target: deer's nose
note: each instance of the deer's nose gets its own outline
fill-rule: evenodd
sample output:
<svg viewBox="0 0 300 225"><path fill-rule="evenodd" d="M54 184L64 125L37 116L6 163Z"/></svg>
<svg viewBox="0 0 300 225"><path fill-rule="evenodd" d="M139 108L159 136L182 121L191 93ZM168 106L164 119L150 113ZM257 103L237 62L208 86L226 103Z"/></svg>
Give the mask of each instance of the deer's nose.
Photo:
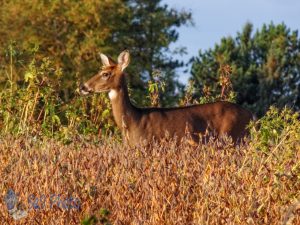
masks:
<svg viewBox="0 0 300 225"><path fill-rule="evenodd" d="M86 85L81 83L79 87L80 93L84 95L86 95L90 93L91 91Z"/></svg>

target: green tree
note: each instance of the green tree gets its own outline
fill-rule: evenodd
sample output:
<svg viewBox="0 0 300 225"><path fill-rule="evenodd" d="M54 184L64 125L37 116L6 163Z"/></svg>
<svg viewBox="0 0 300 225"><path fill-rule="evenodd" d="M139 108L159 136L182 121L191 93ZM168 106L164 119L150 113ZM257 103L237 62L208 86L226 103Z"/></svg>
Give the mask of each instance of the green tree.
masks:
<svg viewBox="0 0 300 225"><path fill-rule="evenodd" d="M241 33L237 33L235 38L232 37L222 38L220 44L216 44L215 47L204 52L200 51L199 56L195 58L192 67L192 77L196 82L197 87L201 89L204 85L210 86L213 91L219 88L216 82L219 75L218 72L219 67L223 65L230 65L232 68L232 78L233 88L237 93L237 102L249 108L260 116L268 109L270 105L274 104L280 107L287 105L294 107L299 111L300 101L300 41L297 31L292 31L283 24L276 25L272 23L264 26L253 34L253 28L252 24L246 24Z"/></svg>
<svg viewBox="0 0 300 225"><path fill-rule="evenodd" d="M57 0L51 1L33 0L13 0L9 1L3 1L0 11L0 36L1 34L0 48L2 54L12 40L15 42L20 50L27 52L32 49L39 49L35 51L35 57L39 58L48 57L55 62L56 66L63 69L64 90L70 88L74 89L75 81L75 74L86 76L98 70L97 53L100 51L106 52L113 51L114 46L110 44L110 33L114 31L117 23L126 11L125 5L119 0L97 1L99 0L79 1L66 0L64 1ZM26 55L20 54L17 60L26 63L27 59ZM18 77L18 70L24 66L20 66L20 68L16 68L16 80ZM18 78L23 80L23 77Z"/></svg>
<svg viewBox="0 0 300 225"><path fill-rule="evenodd" d="M177 41L179 35L176 28L186 24L192 24L191 13L183 11L178 11L174 9L170 9L167 5L162 5L160 0L130 0L126 1L129 8L128 22L124 24L126 27L121 35L127 35L127 39L123 39L123 46L132 46L132 59L137 61L133 65L132 70L129 71L134 89L138 88L143 93L145 81L149 80L153 81L158 70L162 72L162 76L160 76L166 84L164 99L161 98L165 104L171 102L171 99L167 97L174 94L175 89L179 87L179 83L176 79L175 69L183 65L183 63L173 58L174 54L169 48L170 44ZM180 54L184 54L184 49L179 48L175 51ZM143 83L139 82L141 74ZM130 30L128 33L128 24L130 24Z"/></svg>
<svg viewBox="0 0 300 225"><path fill-rule="evenodd" d="M35 49L35 57L41 58L48 57L59 67L63 68L63 88L65 99L69 98L70 94L76 85L77 78L86 79L100 69L98 57L99 50L115 58L125 48L131 50L132 60L129 75L131 86L138 89L133 95L137 101L145 93L147 81L153 78L154 71L158 69L163 71L163 78L167 84L167 94L173 94L177 84L174 70L183 64L173 59L169 47L170 43L178 41L178 34L176 28L191 21L191 14L183 11L178 11L161 4L161 0L108 0L104 1L94 0L83 1L61 0L46 1L38 0L15 0L7 1L1 0L2 5L0 9L0 50L2 56L10 41L15 41L21 50ZM24 54L20 54L18 61L25 63L29 61ZM20 65L15 68L16 74L15 78L23 80L23 77L18 77L18 71L24 67ZM7 58L1 57L1 63ZM40 50L36 51L37 45Z"/></svg>

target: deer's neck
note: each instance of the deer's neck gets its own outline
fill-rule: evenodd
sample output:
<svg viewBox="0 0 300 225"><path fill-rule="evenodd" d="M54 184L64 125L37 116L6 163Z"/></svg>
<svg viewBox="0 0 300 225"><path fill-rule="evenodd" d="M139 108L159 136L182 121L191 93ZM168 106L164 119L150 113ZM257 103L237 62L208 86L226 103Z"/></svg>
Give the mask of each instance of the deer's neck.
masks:
<svg viewBox="0 0 300 225"><path fill-rule="evenodd" d="M121 130L128 129L133 125L137 121L139 117L137 109L130 101L126 84L124 80L119 88L115 89L112 89L109 93L109 97L111 101L112 105L113 115L117 125Z"/></svg>

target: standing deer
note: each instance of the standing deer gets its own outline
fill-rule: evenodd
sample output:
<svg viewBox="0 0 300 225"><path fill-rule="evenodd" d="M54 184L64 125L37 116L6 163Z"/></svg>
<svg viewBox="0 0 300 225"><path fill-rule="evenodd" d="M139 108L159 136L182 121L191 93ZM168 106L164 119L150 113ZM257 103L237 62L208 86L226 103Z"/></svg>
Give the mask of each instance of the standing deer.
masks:
<svg viewBox="0 0 300 225"><path fill-rule="evenodd" d="M218 137L227 135L231 137L235 144L247 134L247 126L252 118L252 114L248 111L240 106L229 102L221 101L212 103L188 106L184 107L166 108L139 108L133 105L129 98L124 71L129 64L130 58L129 52L125 50L118 57L117 63L110 58L103 54L99 54L103 65L102 69L98 73L85 83L80 85L80 92L85 95L94 92L109 92L109 97L111 101L113 114L116 124L122 131L123 138L127 140L130 145L136 145L142 143L148 143L154 139L159 140L165 137L166 133L172 137L177 137L180 141L188 132L194 143L198 143L200 136L209 131L213 132Z"/></svg>

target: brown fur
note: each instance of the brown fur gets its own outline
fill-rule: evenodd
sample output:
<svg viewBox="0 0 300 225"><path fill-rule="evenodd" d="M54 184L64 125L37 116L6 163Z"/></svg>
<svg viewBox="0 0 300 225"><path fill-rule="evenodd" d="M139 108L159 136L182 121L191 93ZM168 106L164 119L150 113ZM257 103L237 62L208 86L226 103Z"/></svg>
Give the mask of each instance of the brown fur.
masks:
<svg viewBox="0 0 300 225"><path fill-rule="evenodd" d="M102 70L83 85L81 89L84 93L91 92L99 92L103 91L114 90L116 94L115 98L111 99L113 115L118 127L122 130L123 136L131 145L137 145L141 143L147 144L154 139L159 140L167 136L172 137L176 136L179 140L188 133L194 142L199 142L199 135L213 134L219 137L226 135L230 136L234 143L238 143L247 133L247 126L253 117L252 113L238 105L228 102L222 101L211 103L184 107L168 108L139 108L132 105L129 98L124 74L122 70L122 57L120 56L118 65L110 60L110 66L106 65ZM108 78L102 75L108 73L110 74ZM127 51L120 54L128 54Z"/></svg>

